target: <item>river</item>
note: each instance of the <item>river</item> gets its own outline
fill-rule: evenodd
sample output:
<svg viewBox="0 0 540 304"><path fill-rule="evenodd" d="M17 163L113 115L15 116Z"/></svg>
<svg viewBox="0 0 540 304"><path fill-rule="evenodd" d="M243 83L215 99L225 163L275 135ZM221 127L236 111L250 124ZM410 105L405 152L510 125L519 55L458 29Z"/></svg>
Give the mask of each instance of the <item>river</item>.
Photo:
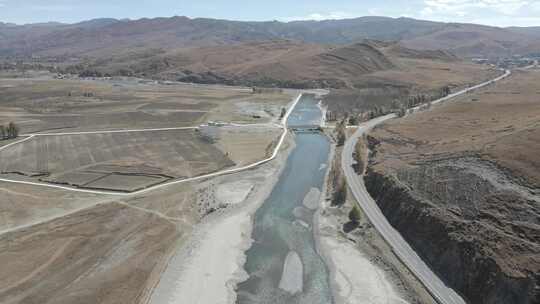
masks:
<svg viewBox="0 0 540 304"><path fill-rule="evenodd" d="M238 285L238 304L265 303L271 304L296 303L309 304L332 303L328 269L317 252L312 228L315 209L318 205L327 169L330 150L330 141L324 134L315 132L293 132L295 147L288 158L284 169L272 192L255 214L252 237L254 241L251 248L246 253L247 257L245 269L250 278ZM317 101L312 95L303 95L287 121L289 127L320 124L322 114Z"/></svg>

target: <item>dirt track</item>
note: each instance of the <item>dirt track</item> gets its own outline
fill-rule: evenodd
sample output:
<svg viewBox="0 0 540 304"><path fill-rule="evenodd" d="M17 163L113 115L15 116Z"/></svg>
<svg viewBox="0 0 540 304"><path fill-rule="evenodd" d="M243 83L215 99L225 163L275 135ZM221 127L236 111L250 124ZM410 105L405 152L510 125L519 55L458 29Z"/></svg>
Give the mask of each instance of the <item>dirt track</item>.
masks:
<svg viewBox="0 0 540 304"><path fill-rule="evenodd" d="M100 206L14 233L0 235L0 257L4 269L0 274L0 303L118 303L118 298L128 303L135 303L151 282L149 281L158 264L162 262L168 248L180 236L174 224L155 216L119 204L110 204Z"/></svg>
<svg viewBox="0 0 540 304"><path fill-rule="evenodd" d="M247 90L215 86L172 85L142 84L135 80L94 81L90 80L55 80L46 79L0 79L0 102L2 106L0 113L0 121L13 121L19 125L22 133L100 130L131 128L154 128L192 126L211 120L217 120L241 122L269 122L279 115L282 106L286 105L291 99L290 95L278 92L254 94Z"/></svg>

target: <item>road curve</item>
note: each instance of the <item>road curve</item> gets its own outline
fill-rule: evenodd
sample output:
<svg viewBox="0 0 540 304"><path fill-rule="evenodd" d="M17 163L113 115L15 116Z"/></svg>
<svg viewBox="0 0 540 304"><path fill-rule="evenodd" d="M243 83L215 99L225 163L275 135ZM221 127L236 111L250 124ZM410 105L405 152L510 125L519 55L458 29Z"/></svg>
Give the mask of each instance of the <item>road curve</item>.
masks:
<svg viewBox="0 0 540 304"><path fill-rule="evenodd" d="M72 191L73 192L87 193L92 194L111 195L112 197L106 201L100 201L94 204L80 208L42 220L15 227L0 231L0 235L10 232L16 231L49 221L85 210L89 209L99 204L104 204L113 202L117 202L116 197L132 196L144 193L172 185L223 175L230 174L254 168L270 161L276 158L289 131L286 126L288 118L300 100L303 94L301 93L295 97L291 105L282 119L279 124L273 125L270 127L280 127L283 131L279 141L270 157L243 167L220 171L191 178L183 179L161 184L134 192L128 193L106 191L90 190L38 182L32 182L0 178L0 182L21 184ZM40 136L34 133L28 137L12 143L6 146L0 148L0 150L16 144L21 143L35 136Z"/></svg>
<svg viewBox="0 0 540 304"><path fill-rule="evenodd" d="M373 225L391 247L393 251L398 257L418 279L426 288L438 303L445 304L464 304L466 303L462 297L444 283L417 254L403 238L399 232L392 227L375 202L368 192L363 181L363 176L357 175L352 166L354 162L352 157L355 145L359 137L368 132L374 127L386 121L398 117L394 114L388 115L376 118L360 125L356 132L346 142L342 154L342 167L349 187L356 200ZM432 102L434 104L439 103L488 85L503 79L512 74L507 69L504 74L494 79L449 95L445 97ZM417 107L413 109L416 111L421 107Z"/></svg>
<svg viewBox="0 0 540 304"><path fill-rule="evenodd" d="M123 192L95 190L58 185L42 182L31 182L29 181L0 178L0 182L20 184L65 190L74 192L94 194L125 196L131 196L145 193L172 185L194 181L248 170L266 163L275 159L288 133L286 126L288 118L300 100L303 94L302 93L296 96L283 118L281 119L280 124L250 124L246 125L236 124L230 124L231 126L240 127L250 127L257 126L278 127L283 129L282 133L278 142L271 156L267 158L245 166L237 168L229 169L185 179L176 180L160 184L136 191L132 192ZM29 135L23 135L28 137L4 146L0 148L2 150L14 145L21 143L37 136L53 136L70 135L93 134L113 133L136 132L161 131L170 130L195 129L199 127L179 127L177 128L145 129L122 130L100 131L92 131L68 133L27 134Z"/></svg>

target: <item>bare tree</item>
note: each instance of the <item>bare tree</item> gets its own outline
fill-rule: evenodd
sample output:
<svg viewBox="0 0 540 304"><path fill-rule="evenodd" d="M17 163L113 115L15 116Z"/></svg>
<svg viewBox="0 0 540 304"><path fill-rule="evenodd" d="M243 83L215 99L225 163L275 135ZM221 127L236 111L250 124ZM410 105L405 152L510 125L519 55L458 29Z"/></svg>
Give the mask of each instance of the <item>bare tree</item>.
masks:
<svg viewBox="0 0 540 304"><path fill-rule="evenodd" d="M281 110L280 119L281 119L285 116L287 111L285 107L282 107Z"/></svg>
<svg viewBox="0 0 540 304"><path fill-rule="evenodd" d="M354 154L354 158L356 162L355 169L355 170L359 175L363 174L365 165L365 159L364 161L366 150L366 148L364 142L364 138L358 140L355 146Z"/></svg>
<svg viewBox="0 0 540 304"><path fill-rule="evenodd" d="M336 182L334 185L334 190L333 192L331 201L333 206L340 206L344 204L347 196L347 184L344 176L340 172Z"/></svg>
<svg viewBox="0 0 540 304"><path fill-rule="evenodd" d="M358 226L359 223L361 218L361 213L359 208L355 205L352 209L349 214L349 218L351 222L355 224L355 226Z"/></svg>
<svg viewBox="0 0 540 304"><path fill-rule="evenodd" d="M12 122L10 122L7 128L7 138L10 139L17 138L18 136L19 131L17 126Z"/></svg>

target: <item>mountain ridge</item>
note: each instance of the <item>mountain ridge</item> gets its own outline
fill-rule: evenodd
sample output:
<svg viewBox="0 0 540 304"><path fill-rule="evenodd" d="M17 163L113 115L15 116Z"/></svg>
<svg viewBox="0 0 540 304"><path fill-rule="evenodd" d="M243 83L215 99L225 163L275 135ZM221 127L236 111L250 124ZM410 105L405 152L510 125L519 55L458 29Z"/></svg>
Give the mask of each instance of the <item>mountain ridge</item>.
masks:
<svg viewBox="0 0 540 304"><path fill-rule="evenodd" d="M100 56L99 49L109 53L124 49L139 49L160 47L170 49L237 44L245 42L286 39L318 44L343 45L352 44L367 39L390 41L398 41L408 48L426 50L442 49L463 57L504 57L519 54L539 53L540 35L535 28L502 28L475 24L447 23L406 18L377 17L373 16L336 20L282 22L278 21L232 21L221 19L199 18L190 18L183 16L147 18L135 20L121 20L110 18L93 19L73 24L52 23L21 25L12 25L0 24L0 56L5 57L51 56L50 57L67 55L76 57L93 56Z"/></svg>

